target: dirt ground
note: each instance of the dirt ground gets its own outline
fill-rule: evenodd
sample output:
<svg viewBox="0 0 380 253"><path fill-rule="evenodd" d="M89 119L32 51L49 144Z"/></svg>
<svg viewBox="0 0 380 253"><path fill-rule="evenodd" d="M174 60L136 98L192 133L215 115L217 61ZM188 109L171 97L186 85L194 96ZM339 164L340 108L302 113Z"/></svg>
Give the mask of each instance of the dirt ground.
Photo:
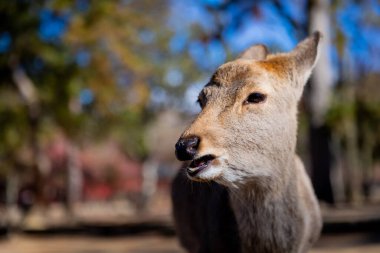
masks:
<svg viewBox="0 0 380 253"><path fill-rule="evenodd" d="M175 237L171 236L153 235L139 235L115 237L102 237L78 235L70 236L55 235L47 236L13 235L7 239L0 240L0 253L185 253L179 246ZM348 234L350 235L328 236L324 236L310 253L355 253L359 252L368 253L380 253L380 238L361 234Z"/></svg>

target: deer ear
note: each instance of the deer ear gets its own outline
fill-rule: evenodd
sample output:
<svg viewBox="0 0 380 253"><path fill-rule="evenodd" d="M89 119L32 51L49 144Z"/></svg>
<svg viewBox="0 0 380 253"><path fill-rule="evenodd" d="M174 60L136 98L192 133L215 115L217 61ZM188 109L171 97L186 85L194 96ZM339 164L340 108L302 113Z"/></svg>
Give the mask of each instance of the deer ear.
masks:
<svg viewBox="0 0 380 253"><path fill-rule="evenodd" d="M298 44L294 50L290 52L290 56L293 58L295 65L296 71L300 78L302 82L306 82L310 75L313 68L316 64L318 57L320 46L320 40L322 36L320 32L316 31L310 36L305 39Z"/></svg>
<svg viewBox="0 0 380 253"><path fill-rule="evenodd" d="M258 60L265 60L268 54L268 50L266 46L261 44L257 44L259 45L255 45L247 49L238 57L239 59Z"/></svg>

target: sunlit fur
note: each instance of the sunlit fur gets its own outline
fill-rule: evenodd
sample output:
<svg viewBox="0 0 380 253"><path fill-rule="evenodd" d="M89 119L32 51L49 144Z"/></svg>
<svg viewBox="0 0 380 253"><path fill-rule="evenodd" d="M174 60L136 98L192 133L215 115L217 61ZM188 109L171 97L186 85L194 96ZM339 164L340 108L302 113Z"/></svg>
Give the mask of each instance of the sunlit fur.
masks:
<svg viewBox="0 0 380 253"><path fill-rule="evenodd" d="M297 105L306 82L316 61L320 34L316 33L300 43L292 52L268 55L265 47L261 45L248 49L241 57L219 67L201 93L199 98L203 107L199 115L183 134L182 137L197 136L201 139L195 158L210 154L216 156L209 167L189 179L197 181L214 181L228 188L230 203L237 222L242 252L246 253L251 252L306 252L319 236L321 225L320 211L309 180L302 163L295 153L297 126ZM255 91L266 95L265 101L258 103L244 103L248 96ZM176 204L174 199L174 210Z"/></svg>

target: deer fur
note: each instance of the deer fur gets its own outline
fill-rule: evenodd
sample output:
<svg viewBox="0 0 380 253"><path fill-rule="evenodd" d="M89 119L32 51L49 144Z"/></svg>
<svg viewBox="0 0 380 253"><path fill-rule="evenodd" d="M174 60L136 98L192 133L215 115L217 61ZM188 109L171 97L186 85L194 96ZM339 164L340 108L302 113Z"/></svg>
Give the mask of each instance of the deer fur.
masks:
<svg viewBox="0 0 380 253"><path fill-rule="evenodd" d="M301 161L295 153L297 128L297 106L306 83L317 60L320 37L320 33L316 32L298 44L290 53L269 54L265 46L257 45L250 48L237 59L226 63L219 67L200 93L199 98L202 110L194 121L184 132L181 137L196 136L200 139L194 159L210 154L215 157L206 168L194 176L189 175L184 169L179 172L173 183L172 192L173 210L176 227L182 245L191 253L212 252L302 253L307 252L319 236L322 225L319 207L307 174ZM246 103L248 96L254 92L265 94L266 99L259 103Z"/></svg>

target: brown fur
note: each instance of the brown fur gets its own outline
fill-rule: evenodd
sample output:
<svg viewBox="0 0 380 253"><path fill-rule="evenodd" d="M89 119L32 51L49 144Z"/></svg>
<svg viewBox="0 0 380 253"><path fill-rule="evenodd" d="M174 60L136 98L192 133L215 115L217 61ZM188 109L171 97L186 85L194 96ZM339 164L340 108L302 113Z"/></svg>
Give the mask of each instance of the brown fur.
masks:
<svg viewBox="0 0 380 253"><path fill-rule="evenodd" d="M267 56L267 50L262 45L248 49L240 59L221 65L198 96L203 109L196 119L182 135L182 139L189 136L198 136L200 141L195 158L210 154L216 157L207 168L194 176L188 176L192 181L213 181L221 185L228 196L229 203L215 203L219 208L208 212L203 212L205 221L216 217L227 224L236 224L239 244L233 252L250 252L297 253L306 252L319 236L321 225L320 211L309 180L301 162L295 153L297 125L297 105L306 82L316 61L320 35L317 33L303 41L291 52ZM210 250L202 251L200 245L207 245L207 238L199 235L195 236L187 227L195 223L186 220L195 218L190 216L193 211L204 208L203 200L207 203L212 203L213 194L206 194L207 198L195 202L192 191L199 191L199 182L194 188L184 187L188 183L177 184L178 177L173 186L173 203L175 219L182 244L191 252L220 252ZM259 103L245 103L247 97L255 91L266 95L266 100ZM233 212L223 216L218 216L221 207L232 208ZM192 202L186 202L181 196L193 195ZM198 238L187 244L187 238ZM220 245L227 245L225 241L219 240ZM230 226L232 236L234 231Z"/></svg>

